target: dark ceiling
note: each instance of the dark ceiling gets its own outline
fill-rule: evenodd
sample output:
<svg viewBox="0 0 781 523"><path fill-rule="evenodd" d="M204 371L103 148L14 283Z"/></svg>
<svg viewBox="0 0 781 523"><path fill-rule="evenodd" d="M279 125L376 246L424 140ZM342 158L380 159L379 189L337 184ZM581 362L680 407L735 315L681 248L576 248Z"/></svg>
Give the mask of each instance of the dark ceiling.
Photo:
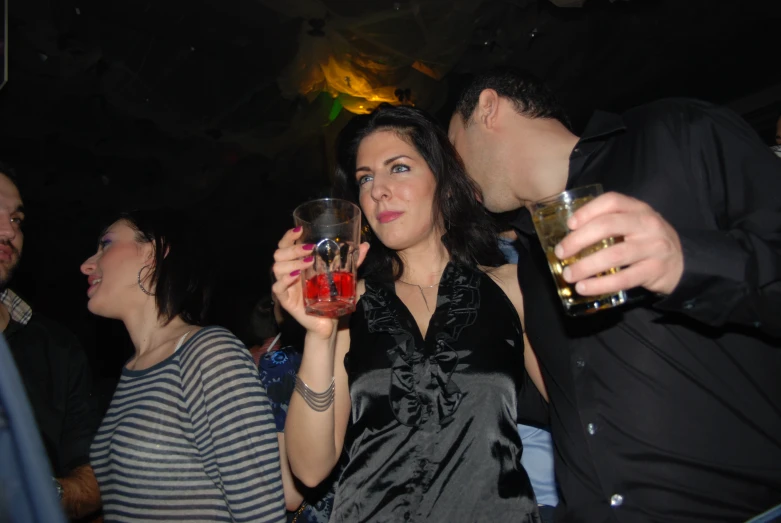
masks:
<svg viewBox="0 0 781 523"><path fill-rule="evenodd" d="M198 0L9 0L9 79L0 92L0 157L16 165L26 178L25 197L33 209L21 286L49 313L83 322L82 282L75 268L93 247L100 216L117 208L168 205L188 208L212 219L212 228L204 231L204 254L224 260L224 300L223 321L233 323L264 289L270 254L296 203L319 192L327 183L327 168L334 136L350 116L346 110L336 114L329 94L281 95L281 77L298 67L303 51L337 33L343 44L371 54L376 63L396 64L389 81L414 77L425 87L411 92L412 101L446 118L454 91L467 74L494 64L513 64L528 68L551 83L572 115L577 129L595 108L619 110L664 96L692 96L738 107L769 141L781 98L781 0L587 0L583 7L561 8L552 0ZM411 70L413 61L435 64L436 74L426 76ZM74 327L83 337L95 339L86 327ZM365 32L344 29L359 20Z"/></svg>
<svg viewBox="0 0 781 523"><path fill-rule="evenodd" d="M381 14L420 5L434 33L436 16L445 17L449 6L470 10L472 22L458 31L446 77L432 86L420 105L435 110L444 106L459 76L499 62L520 65L547 79L557 90L577 121L582 123L594 107L620 109L663 96L696 96L723 104L781 82L778 54L781 26L781 1L672 0L588 1L583 8L559 8L548 0L483 1L423 0L279 0L275 2L256 0L10 0L10 79L0 94L2 152L19 164L34 167L37 199L63 201L116 198L115 187L131 201L140 190L151 205L174 198L188 201L208 193L234 164L253 156L270 178L324 175L324 137L340 127L343 117L326 127L311 115L322 99L282 98L277 77L294 61L301 41L323 37L301 31L312 27L308 20L290 16L296 9L267 7L317 4L310 12L321 10L325 28L333 17L364 19L377 16L388 46L403 47L414 59L417 27L406 18L383 20Z"/></svg>

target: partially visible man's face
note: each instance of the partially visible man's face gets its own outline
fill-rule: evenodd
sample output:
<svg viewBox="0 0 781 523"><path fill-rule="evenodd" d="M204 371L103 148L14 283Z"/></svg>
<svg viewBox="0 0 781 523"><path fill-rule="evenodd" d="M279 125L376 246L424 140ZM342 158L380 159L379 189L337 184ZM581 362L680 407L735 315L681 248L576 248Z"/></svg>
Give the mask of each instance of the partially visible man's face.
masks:
<svg viewBox="0 0 781 523"><path fill-rule="evenodd" d="M500 213L516 209L518 205L512 198L505 181L508 167L503 148L494 140L487 136L477 122L472 122L467 126L457 111L451 118L448 133L450 139L463 161L468 175L477 183L483 194L483 204L491 212Z"/></svg>
<svg viewBox="0 0 781 523"><path fill-rule="evenodd" d="M0 173L0 289L4 289L8 284L20 260L23 246L23 237L22 225L25 216L21 197L17 187L6 175Z"/></svg>
<svg viewBox="0 0 781 523"><path fill-rule="evenodd" d="M776 138L776 143L781 146L781 116L779 116L779 118L777 122L775 140Z"/></svg>

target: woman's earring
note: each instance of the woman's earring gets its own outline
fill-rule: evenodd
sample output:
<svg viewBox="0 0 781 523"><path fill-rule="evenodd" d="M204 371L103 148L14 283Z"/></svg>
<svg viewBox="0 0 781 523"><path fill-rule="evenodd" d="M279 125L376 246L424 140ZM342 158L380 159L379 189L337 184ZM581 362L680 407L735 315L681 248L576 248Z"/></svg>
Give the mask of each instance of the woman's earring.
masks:
<svg viewBox="0 0 781 523"><path fill-rule="evenodd" d="M155 294L149 291L145 288L144 287L142 281L142 273L145 268L149 269L150 267L145 265L140 268L137 281L139 287L146 295L151 296L155 296Z"/></svg>

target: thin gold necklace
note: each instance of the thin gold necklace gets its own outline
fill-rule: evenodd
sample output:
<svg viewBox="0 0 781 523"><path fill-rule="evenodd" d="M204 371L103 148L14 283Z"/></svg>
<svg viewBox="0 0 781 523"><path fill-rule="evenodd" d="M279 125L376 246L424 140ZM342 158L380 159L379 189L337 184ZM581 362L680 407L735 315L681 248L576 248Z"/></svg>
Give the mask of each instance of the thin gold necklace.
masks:
<svg viewBox="0 0 781 523"><path fill-rule="evenodd" d="M421 295L423 299L428 312L431 312L427 299L422 289L429 289L439 285L440 282L427 286L422 286L412 283L407 282L399 279L397 281L406 285L411 286L417 287L420 291ZM441 276L440 279L441 281Z"/></svg>

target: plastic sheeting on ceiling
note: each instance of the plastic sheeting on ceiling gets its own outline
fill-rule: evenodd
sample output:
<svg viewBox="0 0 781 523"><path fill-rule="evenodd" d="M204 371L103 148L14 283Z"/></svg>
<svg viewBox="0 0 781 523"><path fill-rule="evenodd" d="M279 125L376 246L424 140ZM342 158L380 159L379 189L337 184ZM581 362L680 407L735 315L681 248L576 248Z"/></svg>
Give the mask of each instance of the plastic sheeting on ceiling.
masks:
<svg viewBox="0 0 781 523"><path fill-rule="evenodd" d="M483 0L419 0L379 3L371 3L340 0L260 0L263 5L292 17L300 17L310 21L301 29L298 54L278 80L283 96L291 98L302 94L311 100L324 91L334 98L333 118L341 107L355 113L367 113L382 102L396 103L427 104L434 92L435 84L455 65L470 42L475 13Z"/></svg>
<svg viewBox="0 0 781 523"><path fill-rule="evenodd" d="M382 102L428 105L435 89L434 83L442 78L458 61L469 44L473 33L476 13L485 0L407 0L375 2L359 0L259 0L264 6L288 16L308 20L300 32L298 54L278 80L283 96L291 99L303 94L311 101L323 92L334 97L333 119L342 108L358 114L368 113ZM549 0L558 7L581 7L585 0ZM509 2L521 8L531 4L536 0L516 0Z"/></svg>

